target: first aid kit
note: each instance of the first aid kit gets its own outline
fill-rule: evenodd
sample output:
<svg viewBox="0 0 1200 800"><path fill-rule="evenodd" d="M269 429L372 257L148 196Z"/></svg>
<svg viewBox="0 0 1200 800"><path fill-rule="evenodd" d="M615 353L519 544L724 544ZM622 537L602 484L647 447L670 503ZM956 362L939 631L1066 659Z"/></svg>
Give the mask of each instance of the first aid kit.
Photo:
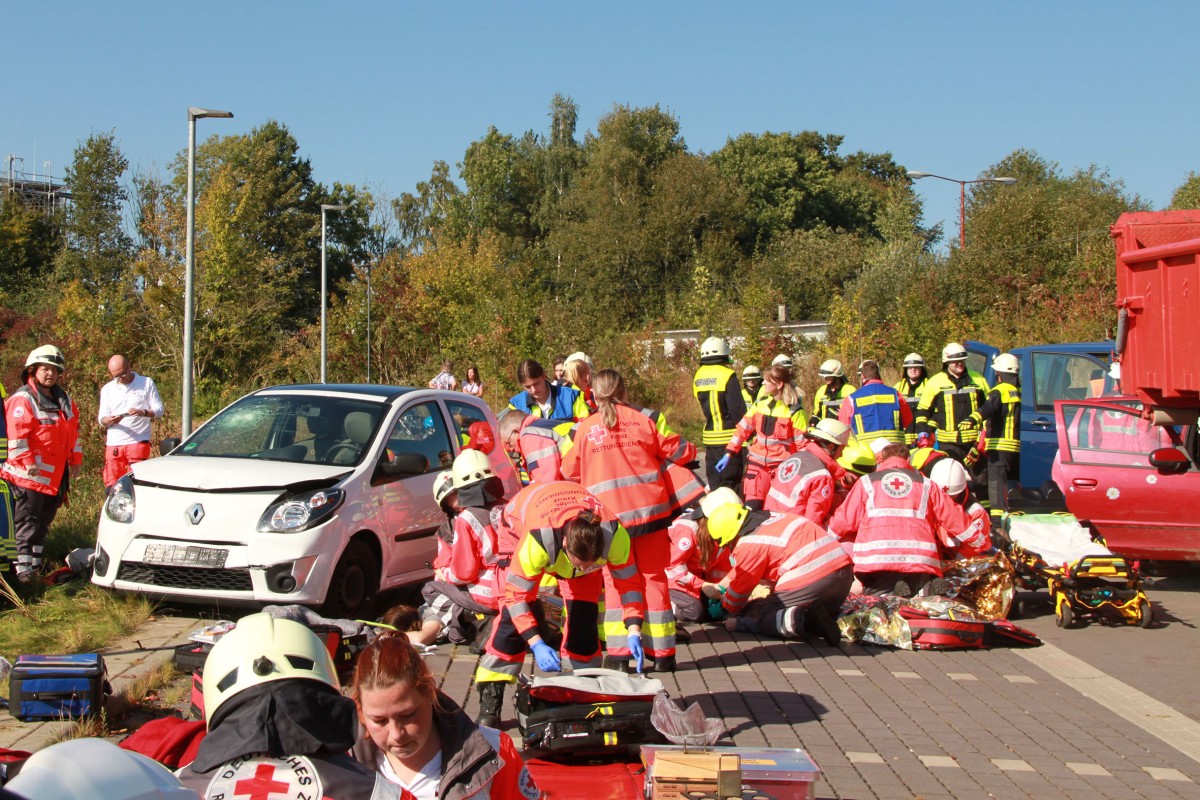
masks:
<svg viewBox="0 0 1200 800"><path fill-rule="evenodd" d="M10 714L21 721L76 719L98 714L103 708L105 697L112 692L107 679L105 664L102 655L93 653L68 655L22 655L18 657L10 677Z"/></svg>

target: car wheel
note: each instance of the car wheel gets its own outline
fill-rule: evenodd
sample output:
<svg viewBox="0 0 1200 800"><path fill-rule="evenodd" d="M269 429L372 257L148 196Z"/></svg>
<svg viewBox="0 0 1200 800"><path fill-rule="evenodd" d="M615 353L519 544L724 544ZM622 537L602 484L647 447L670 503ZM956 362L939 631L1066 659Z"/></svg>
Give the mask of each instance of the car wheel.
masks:
<svg viewBox="0 0 1200 800"><path fill-rule="evenodd" d="M366 613L374 600L378 589L380 568L374 553L367 544L359 540L353 540L348 544L333 574L322 610L323 615L331 618L354 619Z"/></svg>

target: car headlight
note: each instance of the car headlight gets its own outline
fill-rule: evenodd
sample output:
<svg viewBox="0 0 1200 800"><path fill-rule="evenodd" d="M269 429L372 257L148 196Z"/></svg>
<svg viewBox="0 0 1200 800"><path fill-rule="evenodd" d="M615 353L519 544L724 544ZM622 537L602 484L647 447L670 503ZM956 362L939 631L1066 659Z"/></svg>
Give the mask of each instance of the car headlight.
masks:
<svg viewBox="0 0 1200 800"><path fill-rule="evenodd" d="M268 508L260 518L257 529L261 532L292 532L304 530L322 523L331 517L344 500L345 494L341 489L321 489L288 496L280 500Z"/></svg>
<svg viewBox="0 0 1200 800"><path fill-rule="evenodd" d="M104 504L104 510L109 519L119 523L129 524L133 521L135 509L135 502L133 481L131 475L125 475L112 487Z"/></svg>

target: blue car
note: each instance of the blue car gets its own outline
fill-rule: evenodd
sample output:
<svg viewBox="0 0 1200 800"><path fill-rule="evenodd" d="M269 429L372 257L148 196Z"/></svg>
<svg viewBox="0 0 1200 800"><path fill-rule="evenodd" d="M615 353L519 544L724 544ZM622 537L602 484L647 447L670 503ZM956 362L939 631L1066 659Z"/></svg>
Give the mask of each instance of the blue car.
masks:
<svg viewBox="0 0 1200 800"><path fill-rule="evenodd" d="M1021 452L1019 481L1022 487L1040 490L1051 478L1051 467L1058 448L1054 404L1056 400L1080 400L1102 396L1111 392L1111 384L1107 378L1114 341L1095 342L1037 345L1015 348L1008 351L1019 360L1020 367L1019 380L1022 400L1021 417ZM964 346L968 352L968 368L984 376L990 387L996 382L992 361L1002 352L996 347L976 341L967 341Z"/></svg>

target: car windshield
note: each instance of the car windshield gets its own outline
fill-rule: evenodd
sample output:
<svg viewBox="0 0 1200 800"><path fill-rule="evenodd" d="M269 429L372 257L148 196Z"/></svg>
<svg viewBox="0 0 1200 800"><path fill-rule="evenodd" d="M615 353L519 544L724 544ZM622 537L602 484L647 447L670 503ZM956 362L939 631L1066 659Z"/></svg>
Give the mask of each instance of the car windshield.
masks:
<svg viewBox="0 0 1200 800"><path fill-rule="evenodd" d="M237 402L203 425L178 453L182 455L229 458L252 458L279 461L351 466L358 463L368 450L386 406L356 398L286 394L249 396Z"/></svg>

